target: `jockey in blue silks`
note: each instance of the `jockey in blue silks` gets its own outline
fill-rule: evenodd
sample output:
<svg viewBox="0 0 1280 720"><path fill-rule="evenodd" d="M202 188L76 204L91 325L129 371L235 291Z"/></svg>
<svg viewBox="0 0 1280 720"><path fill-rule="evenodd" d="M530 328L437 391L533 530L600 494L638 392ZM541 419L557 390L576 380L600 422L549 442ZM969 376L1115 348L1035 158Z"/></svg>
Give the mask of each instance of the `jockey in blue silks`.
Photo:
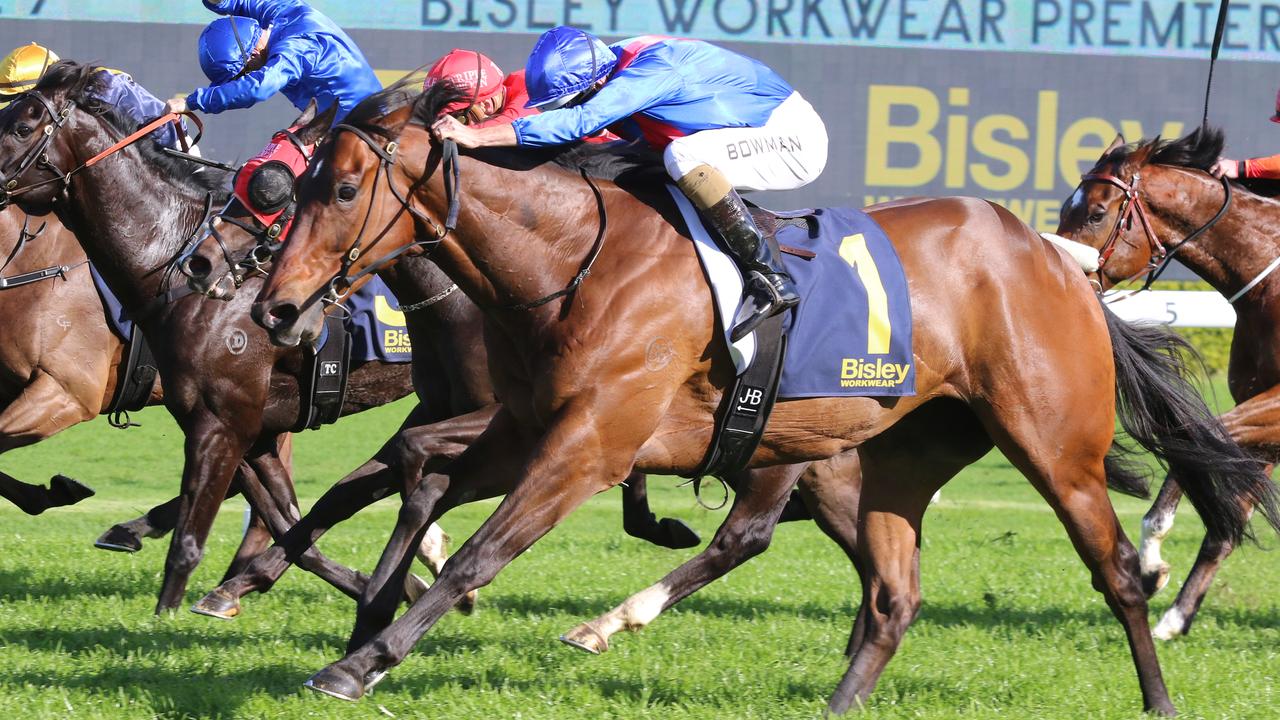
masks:
<svg viewBox="0 0 1280 720"><path fill-rule="evenodd" d="M168 102L172 111L191 109L213 114L251 106L282 92L301 111L314 99L322 112L337 104L336 120L340 121L360 102L382 88L377 77L353 40L330 19L301 0L202 0L211 11L229 16L213 21L199 37L199 62L212 85Z"/></svg>
<svg viewBox="0 0 1280 720"><path fill-rule="evenodd" d="M479 128L465 126L444 115L432 127L438 138L451 138L464 147L516 145L541 146L569 143L607 128L625 139L643 139L662 152L668 174L720 236L724 246L744 275L746 297L732 328L731 339L740 339L766 319L798 304L798 294L779 257L766 242L736 190L784 190L802 187L818 177L827 161L827 133L816 111L774 71L758 61L705 42L656 36L634 38L609 46L582 30L563 26L546 31L537 41L525 68L530 104L543 112L514 120L513 124Z"/></svg>

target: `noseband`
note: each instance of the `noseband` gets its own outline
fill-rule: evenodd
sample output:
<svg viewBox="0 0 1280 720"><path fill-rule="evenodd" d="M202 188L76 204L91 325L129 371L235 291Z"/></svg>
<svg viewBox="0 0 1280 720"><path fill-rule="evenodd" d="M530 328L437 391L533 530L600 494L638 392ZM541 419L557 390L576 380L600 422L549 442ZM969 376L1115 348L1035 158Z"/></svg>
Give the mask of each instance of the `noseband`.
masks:
<svg viewBox="0 0 1280 720"><path fill-rule="evenodd" d="M1121 178L1109 172L1099 172L1082 175L1082 182L1103 182L1119 188L1124 194L1116 222L1106 241L1099 250L1098 276L1117 247L1121 234L1132 229L1136 217L1143 229L1150 255L1146 268L1124 282L1146 275L1146 279L1141 290L1148 290L1173 260L1176 253L1185 245L1205 233L1225 216L1232 202L1232 189L1228 178L1221 178L1225 196L1222 206L1212 218L1167 250L1152 228L1148 211L1141 195L1139 185L1141 176L1136 172L1127 183Z"/></svg>

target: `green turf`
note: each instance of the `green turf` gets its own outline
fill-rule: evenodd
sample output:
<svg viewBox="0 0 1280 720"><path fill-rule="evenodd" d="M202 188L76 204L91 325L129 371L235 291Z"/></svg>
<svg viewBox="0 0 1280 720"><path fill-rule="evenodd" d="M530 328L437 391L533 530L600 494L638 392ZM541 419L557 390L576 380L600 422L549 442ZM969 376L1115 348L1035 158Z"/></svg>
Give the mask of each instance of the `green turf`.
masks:
<svg viewBox="0 0 1280 720"><path fill-rule="evenodd" d="M62 471L91 484L100 494L78 505L31 519L7 505L0 507L0 715L9 718L764 718L817 717L846 667L841 655L853 616L854 575L843 555L810 524L781 527L770 551L682 604L640 634L617 636L609 653L595 658L555 642L559 633L607 609L692 554L656 549L622 535L617 491L593 500L481 591L481 607L473 618L449 614L373 694L354 706L302 690L307 675L341 656L354 611L352 602L301 571L286 576L269 595L248 597L243 617L228 623L186 613L156 619L151 613L167 542L153 541L138 555L107 554L90 546L99 531L169 497L178 483L181 438L162 410L141 414L142 428L121 433L100 422L74 429L40 446L4 456L3 468L30 481ZM872 698L871 718L1136 718L1142 705L1125 641L1048 508L1000 458L992 455L949 485L927 519L923 553L924 609ZM1280 710L1280 559L1249 547L1230 559L1189 637L1159 648L1173 699L1187 718L1276 718ZM401 404L298 438L297 480L304 504L373 451L407 409ZM387 500L322 540L322 548L337 559L370 569L394 520L395 503ZM188 594L188 604L217 582L237 543L243 502L228 502ZM724 514L697 509L688 493L664 478L650 484L657 511L686 519L708 537ZM1193 557L1201 535L1192 512L1183 512L1166 551L1176 576L1152 611L1164 610ZM457 510L442 524L458 540L471 533L495 505L482 503ZM1125 527L1136 536L1143 502L1116 499Z"/></svg>

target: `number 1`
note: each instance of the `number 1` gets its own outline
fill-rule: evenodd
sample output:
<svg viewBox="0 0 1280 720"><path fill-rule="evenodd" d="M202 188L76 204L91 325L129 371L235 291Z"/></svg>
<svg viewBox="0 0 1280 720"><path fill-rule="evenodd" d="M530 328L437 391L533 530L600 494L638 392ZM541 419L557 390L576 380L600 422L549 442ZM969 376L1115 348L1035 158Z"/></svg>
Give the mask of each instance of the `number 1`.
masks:
<svg viewBox="0 0 1280 720"><path fill-rule="evenodd" d="M889 353L892 329L889 315L887 295L885 291L875 262L867 246L864 235L860 233L843 238L839 254L858 274L866 290L868 309L868 355L883 355Z"/></svg>

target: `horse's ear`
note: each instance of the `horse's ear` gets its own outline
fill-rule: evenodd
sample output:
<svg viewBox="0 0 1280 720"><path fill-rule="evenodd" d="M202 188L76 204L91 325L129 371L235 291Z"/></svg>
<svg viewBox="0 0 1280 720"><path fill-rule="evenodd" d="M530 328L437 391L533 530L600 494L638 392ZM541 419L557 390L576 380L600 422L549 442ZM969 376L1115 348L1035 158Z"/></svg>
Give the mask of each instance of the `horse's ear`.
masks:
<svg viewBox="0 0 1280 720"><path fill-rule="evenodd" d="M291 127L301 127L309 125L315 119L318 112L318 105L316 100L312 99L302 113L291 125Z"/></svg>
<svg viewBox="0 0 1280 720"><path fill-rule="evenodd" d="M1126 142L1122 134L1117 134L1115 138L1103 153L1104 157L1112 152L1125 146Z"/></svg>
<svg viewBox="0 0 1280 720"><path fill-rule="evenodd" d="M1131 154L1127 160L1127 164L1136 168L1147 164L1154 149L1159 146L1161 136L1157 136L1149 142L1144 142Z"/></svg>
<svg viewBox="0 0 1280 720"><path fill-rule="evenodd" d="M311 145L319 142L327 132L336 117L338 104L334 103L325 111L314 117L303 127L297 133L299 140L305 144Z"/></svg>

